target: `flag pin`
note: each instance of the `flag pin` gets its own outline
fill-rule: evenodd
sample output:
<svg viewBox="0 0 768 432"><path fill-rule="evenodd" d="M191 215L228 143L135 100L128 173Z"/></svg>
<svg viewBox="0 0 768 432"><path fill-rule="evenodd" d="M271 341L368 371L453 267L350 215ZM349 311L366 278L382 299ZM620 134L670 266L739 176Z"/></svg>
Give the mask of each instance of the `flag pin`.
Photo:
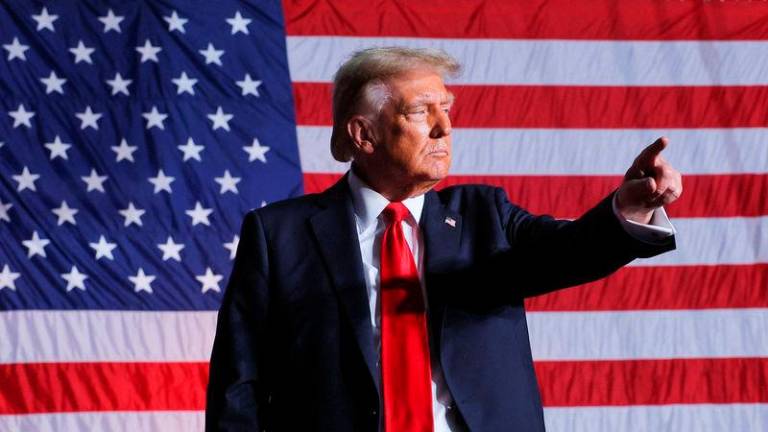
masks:
<svg viewBox="0 0 768 432"><path fill-rule="evenodd" d="M450 226L454 228L456 227L456 220L450 217L446 217L444 222Z"/></svg>

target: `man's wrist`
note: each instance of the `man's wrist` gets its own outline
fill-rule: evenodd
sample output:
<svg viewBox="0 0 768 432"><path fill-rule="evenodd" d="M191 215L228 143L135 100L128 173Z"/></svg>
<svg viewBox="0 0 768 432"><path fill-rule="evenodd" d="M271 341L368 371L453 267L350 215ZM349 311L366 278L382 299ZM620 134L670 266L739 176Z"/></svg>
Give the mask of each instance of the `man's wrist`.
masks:
<svg viewBox="0 0 768 432"><path fill-rule="evenodd" d="M613 212L627 234L636 239L648 243L659 243L665 241L667 237L674 235L676 231L668 217L664 208L662 207L655 209L650 213L648 223L642 223L626 218L618 208L616 195L613 196L612 203Z"/></svg>

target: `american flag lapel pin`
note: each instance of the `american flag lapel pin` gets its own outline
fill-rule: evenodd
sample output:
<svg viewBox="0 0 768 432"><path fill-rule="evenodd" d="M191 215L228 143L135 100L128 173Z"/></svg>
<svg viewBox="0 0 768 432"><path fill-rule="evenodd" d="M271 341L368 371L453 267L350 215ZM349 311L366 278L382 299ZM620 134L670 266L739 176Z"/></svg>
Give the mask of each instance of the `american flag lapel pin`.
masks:
<svg viewBox="0 0 768 432"><path fill-rule="evenodd" d="M456 220L451 217L446 217L444 221L447 224L453 228L457 227L456 226Z"/></svg>

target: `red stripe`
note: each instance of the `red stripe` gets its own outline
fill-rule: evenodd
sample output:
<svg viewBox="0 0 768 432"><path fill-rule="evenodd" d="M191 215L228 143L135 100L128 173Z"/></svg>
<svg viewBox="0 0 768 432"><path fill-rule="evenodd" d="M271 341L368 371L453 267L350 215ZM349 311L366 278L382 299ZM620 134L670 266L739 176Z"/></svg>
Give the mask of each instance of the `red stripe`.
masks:
<svg viewBox="0 0 768 432"><path fill-rule="evenodd" d="M684 1L634 0L618 4L613 0L592 0L576 2L568 0L548 0L482 1L456 0L447 2L363 2L352 0L283 0L287 33L291 35L397 36L446 38L565 39L699 40L719 39L733 40L768 39L768 5L760 1Z"/></svg>
<svg viewBox="0 0 768 432"><path fill-rule="evenodd" d="M298 125L315 125L330 126L333 124L332 119L332 83L320 83L292 82L294 103L296 114L296 121Z"/></svg>
<svg viewBox="0 0 768 432"><path fill-rule="evenodd" d="M208 378L208 363L35 363L31 364L0 364L0 414L20 414L54 412L97 411L202 410L205 406L205 389Z"/></svg>
<svg viewBox="0 0 768 432"><path fill-rule="evenodd" d="M768 86L690 86L686 87L530 86L448 86L457 97L451 115L453 127L494 128L703 128L764 127L768 122ZM331 84L294 82L293 87L298 125L331 125Z"/></svg>
<svg viewBox="0 0 768 432"><path fill-rule="evenodd" d="M749 265L683 266L645 267L624 267L613 275L595 282L528 299L525 306L528 311L598 311L621 310L678 310L728 308L768 308L768 264Z"/></svg>
<svg viewBox="0 0 768 432"><path fill-rule="evenodd" d="M537 214L551 214L561 218L575 218L582 214L620 184L621 177L604 176L472 176L448 176L440 185L438 189L457 184L488 184L505 189L511 201ZM675 217L731 217L742 216L746 217L768 215L768 174L734 174L732 175L686 175L683 180L685 191L680 199L667 208L669 215ZM304 186L307 193L319 192L333 184L341 175L337 174L313 173L304 173Z"/></svg>
<svg viewBox="0 0 768 432"><path fill-rule="evenodd" d="M543 405L548 407L569 406L690 404L703 403L768 403L768 358L740 358L736 359L681 359L610 361L544 361L534 363L541 389Z"/></svg>
<svg viewBox="0 0 768 432"><path fill-rule="evenodd" d="M696 359L605 361L540 361L535 364L545 406L647 405L681 403L768 403L768 358L750 359ZM0 380L3 384L0 394L0 414L26 414L52 412L204 410L208 367L205 363L45 363L41 364L0 364Z"/></svg>

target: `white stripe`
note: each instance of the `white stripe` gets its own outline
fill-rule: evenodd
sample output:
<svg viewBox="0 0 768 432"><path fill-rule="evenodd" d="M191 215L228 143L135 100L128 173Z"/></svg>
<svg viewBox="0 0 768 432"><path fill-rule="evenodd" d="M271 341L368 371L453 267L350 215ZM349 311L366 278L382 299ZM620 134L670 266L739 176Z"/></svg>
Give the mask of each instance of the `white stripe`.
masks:
<svg viewBox="0 0 768 432"><path fill-rule="evenodd" d="M89 431L132 432L139 431L146 432L203 431L204 427L204 413L200 411L162 411L160 412L90 412L8 415L0 415L0 432L15 432L24 431L47 432L76 432Z"/></svg>
<svg viewBox="0 0 768 432"><path fill-rule="evenodd" d="M376 46L401 46L417 48L439 48L455 57L464 67L462 74L453 82L465 84L587 85L645 86L652 85L672 86L687 85L768 85L768 43L761 41L613 41L454 39L314 36L289 36L287 40L288 61L292 80L303 82L329 82L340 64L356 50Z"/></svg>
<svg viewBox="0 0 768 432"><path fill-rule="evenodd" d="M534 357L538 360L707 357L735 357L768 356L768 309L739 309L731 310L633 311L629 312L530 312L528 316ZM205 361L209 359L215 328L216 312L177 313L173 312L140 312L21 311L0 313L1 363L107 361Z"/></svg>
<svg viewBox="0 0 768 432"><path fill-rule="evenodd" d="M27 310L23 311L8 311L0 313L0 363L45 362L130 361L209 361L216 324L217 312L178 312L106 311L49 311Z"/></svg>
<svg viewBox="0 0 768 432"><path fill-rule="evenodd" d="M618 431L649 432L671 431L680 432L768 431L768 404L693 404L689 405L592 407L545 408L544 413L547 432L614 432Z"/></svg>
<svg viewBox="0 0 768 432"><path fill-rule="evenodd" d="M658 406L633 406L544 408L546 429L551 432L609 432L622 431L645 432L671 431L682 432L760 431L768 429L768 404L679 404ZM203 431L204 415L202 411L168 412L86 412L19 415L0 415L0 432L34 431L38 432L123 431L129 432L138 431Z"/></svg>
<svg viewBox="0 0 768 432"><path fill-rule="evenodd" d="M751 264L768 262L768 216L755 217L692 218L673 218L672 222L677 230L676 239L677 249L648 259L639 259L632 262L629 266L701 265L736 264ZM722 289L729 289L726 285Z"/></svg>
<svg viewBox="0 0 768 432"><path fill-rule="evenodd" d="M623 311L617 312L531 312L527 314L532 352L535 360L610 360L635 359L688 358L768 357L768 309L734 309L728 310Z"/></svg>
<svg viewBox="0 0 768 432"><path fill-rule="evenodd" d="M670 137L670 146L662 153L682 174L761 173L768 172L768 128L695 129L498 129L454 128L453 133L453 159L451 173L457 175L483 174L488 175L622 175L642 149L661 135ZM345 173L347 165L334 161L330 154L329 145L331 128L323 126L299 126L297 130L301 164L304 172Z"/></svg>

